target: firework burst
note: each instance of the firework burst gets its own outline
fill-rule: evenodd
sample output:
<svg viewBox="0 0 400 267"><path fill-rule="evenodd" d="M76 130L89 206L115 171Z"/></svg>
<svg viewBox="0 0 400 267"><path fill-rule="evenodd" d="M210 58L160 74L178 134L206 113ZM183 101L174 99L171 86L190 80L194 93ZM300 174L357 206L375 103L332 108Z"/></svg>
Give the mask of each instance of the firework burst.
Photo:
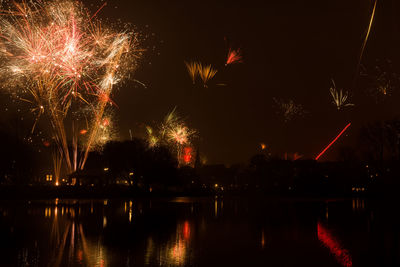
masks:
<svg viewBox="0 0 400 267"><path fill-rule="evenodd" d="M85 121L90 123L87 128L87 138L83 148L80 169L84 167L89 152L96 143L103 120L108 108L113 105L110 98L116 84L124 80L128 73L135 69L142 50L138 49L138 35L129 31L116 31L103 25L96 15L91 15L81 2L75 1L39 1L34 1L10 4L2 7L0 18L0 59L2 63L0 78L3 85L32 104L38 120L40 116L45 115L49 118L55 140L63 152L65 161L69 172L74 170L71 163L65 122L68 117L76 123L72 110L86 109Z"/></svg>
<svg viewBox="0 0 400 267"><path fill-rule="evenodd" d="M185 60L185 64L189 75L193 83L194 84L195 84L196 78L199 73L198 71L199 67L199 63L195 62L186 62Z"/></svg>
<svg viewBox="0 0 400 267"><path fill-rule="evenodd" d="M199 75L203 82L204 87L208 87L207 86L208 81L212 79L218 71L215 69L210 65L204 65L200 63L198 63L198 71Z"/></svg>
<svg viewBox="0 0 400 267"><path fill-rule="evenodd" d="M348 101L348 92L341 89L337 89L335 83L333 79L332 80L332 85L330 89L330 93L333 99L332 103L336 106L338 110L345 108L343 107L353 106L355 105L351 103L347 103Z"/></svg>
<svg viewBox="0 0 400 267"><path fill-rule="evenodd" d="M153 129L149 126L146 126L147 136L147 141L149 145L149 147L154 148L152 147L156 147L159 143L159 140L155 134Z"/></svg>
<svg viewBox="0 0 400 267"><path fill-rule="evenodd" d="M178 162L182 163L182 159L184 161L183 153L185 148L191 146L191 140L197 135L197 131L188 127L183 119L178 116L175 106L173 110L166 115L163 121L158 128L158 131L156 131L151 127L146 125L147 137L147 141L150 148L157 147L155 146L163 145L167 147L176 155Z"/></svg>
<svg viewBox="0 0 400 267"><path fill-rule="evenodd" d="M283 115L285 123L286 122L293 120L295 117L299 116L303 116L306 112L301 104L296 103L292 100L291 99L287 101L281 99L273 98L274 101L278 109L278 113L282 115Z"/></svg>
<svg viewBox="0 0 400 267"><path fill-rule="evenodd" d="M235 49L230 48L229 49L225 66L227 66L231 64L237 63L241 63L242 61L242 57L241 50L239 49L233 50Z"/></svg>
<svg viewBox="0 0 400 267"><path fill-rule="evenodd" d="M378 102L385 100L397 91L400 87L400 76L396 73L393 70L392 62L390 60L386 60L382 62L378 61L376 66L371 70L367 70L364 66L360 74L366 78L362 79L366 82L365 86L368 88L371 94L375 99Z"/></svg>
<svg viewBox="0 0 400 267"><path fill-rule="evenodd" d="M169 141L178 145L179 146L185 145L188 144L190 139L189 139L195 132L194 130L190 130L189 128L182 124L177 124L179 125L175 125L170 129L169 130L167 134L168 138Z"/></svg>

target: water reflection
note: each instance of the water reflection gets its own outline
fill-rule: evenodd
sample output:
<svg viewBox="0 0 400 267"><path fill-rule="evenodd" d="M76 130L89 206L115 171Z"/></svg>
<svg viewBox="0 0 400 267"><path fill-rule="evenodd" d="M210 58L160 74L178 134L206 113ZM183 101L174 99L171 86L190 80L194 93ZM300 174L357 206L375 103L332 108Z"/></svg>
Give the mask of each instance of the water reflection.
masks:
<svg viewBox="0 0 400 267"><path fill-rule="evenodd" d="M262 229L261 234L261 246L263 250L265 247L265 236L264 229Z"/></svg>
<svg viewBox="0 0 400 267"><path fill-rule="evenodd" d="M353 199L352 200L352 207L353 211L361 211L365 210L365 199L355 198Z"/></svg>
<svg viewBox="0 0 400 267"><path fill-rule="evenodd" d="M318 238L325 247L327 247L334 256L336 259L342 266L349 267L353 266L352 262L352 258L348 250L344 248L343 247L338 240L321 222L318 222L317 227L317 232Z"/></svg>
<svg viewBox="0 0 400 267"><path fill-rule="evenodd" d="M69 217L61 216L58 215L58 208L57 206L53 208L53 214L51 211L52 209L48 207L45 208L45 215L51 219L51 223L52 225L49 238L49 243L52 249L48 261L50 266L64 266L66 262L71 263L75 263L86 266L107 266L107 255L100 238L89 240L86 236L83 226L79 221L75 219L75 207L67 207L65 215ZM103 218L103 227L106 227L107 221L105 215Z"/></svg>
<svg viewBox="0 0 400 267"><path fill-rule="evenodd" d="M147 245L145 255L145 261L146 265L169 266L186 266L189 261L190 263L190 251L191 225L188 220L177 224L175 234L169 238L166 242L161 244L158 247L150 236L147 241ZM153 261L158 258L157 262Z"/></svg>
<svg viewBox="0 0 400 267"><path fill-rule="evenodd" d="M0 250L1 266L128 266L312 266L336 267L341 266L398 266L399 258L398 254L400 237L397 230L398 221L387 214L393 214L395 209L379 204L372 205L361 199L342 201L284 201L233 199L218 197L200 199L182 198L167 200L65 200L18 202L0 202ZM380 257L388 254L385 264L380 264ZM354 212L366 209L367 212Z"/></svg>

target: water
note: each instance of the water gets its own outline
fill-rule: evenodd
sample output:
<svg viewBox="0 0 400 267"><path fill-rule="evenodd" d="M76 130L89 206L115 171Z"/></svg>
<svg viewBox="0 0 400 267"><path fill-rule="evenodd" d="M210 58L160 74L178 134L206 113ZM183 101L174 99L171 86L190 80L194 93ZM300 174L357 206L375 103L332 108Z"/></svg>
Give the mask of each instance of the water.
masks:
<svg viewBox="0 0 400 267"><path fill-rule="evenodd" d="M67 200L31 201L0 201L0 266L320 266L400 266L400 251L399 247L400 235L397 205L390 203L357 199L321 201L226 198L186 198L143 200Z"/></svg>

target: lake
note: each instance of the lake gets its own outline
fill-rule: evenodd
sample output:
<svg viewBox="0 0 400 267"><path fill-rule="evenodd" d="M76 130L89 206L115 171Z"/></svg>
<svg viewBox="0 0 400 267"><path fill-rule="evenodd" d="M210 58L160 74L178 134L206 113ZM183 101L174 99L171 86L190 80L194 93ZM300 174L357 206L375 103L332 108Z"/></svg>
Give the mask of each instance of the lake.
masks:
<svg viewBox="0 0 400 267"><path fill-rule="evenodd" d="M48 200L0 201L0 244L1 266L309 266L400 266L400 223L397 204L386 201L355 199L309 200L250 198L207 197L203 198L115 199L89 200L59 199Z"/></svg>

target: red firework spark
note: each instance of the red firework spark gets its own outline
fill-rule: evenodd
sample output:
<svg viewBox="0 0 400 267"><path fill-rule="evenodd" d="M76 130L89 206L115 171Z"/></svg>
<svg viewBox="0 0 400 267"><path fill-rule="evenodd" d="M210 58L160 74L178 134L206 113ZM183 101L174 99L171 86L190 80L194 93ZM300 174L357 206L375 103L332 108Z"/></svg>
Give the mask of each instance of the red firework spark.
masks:
<svg viewBox="0 0 400 267"><path fill-rule="evenodd" d="M242 61L242 57L241 50L239 49L233 50L235 49L229 48L229 50L226 62L226 66L230 64L239 63L243 62Z"/></svg>

